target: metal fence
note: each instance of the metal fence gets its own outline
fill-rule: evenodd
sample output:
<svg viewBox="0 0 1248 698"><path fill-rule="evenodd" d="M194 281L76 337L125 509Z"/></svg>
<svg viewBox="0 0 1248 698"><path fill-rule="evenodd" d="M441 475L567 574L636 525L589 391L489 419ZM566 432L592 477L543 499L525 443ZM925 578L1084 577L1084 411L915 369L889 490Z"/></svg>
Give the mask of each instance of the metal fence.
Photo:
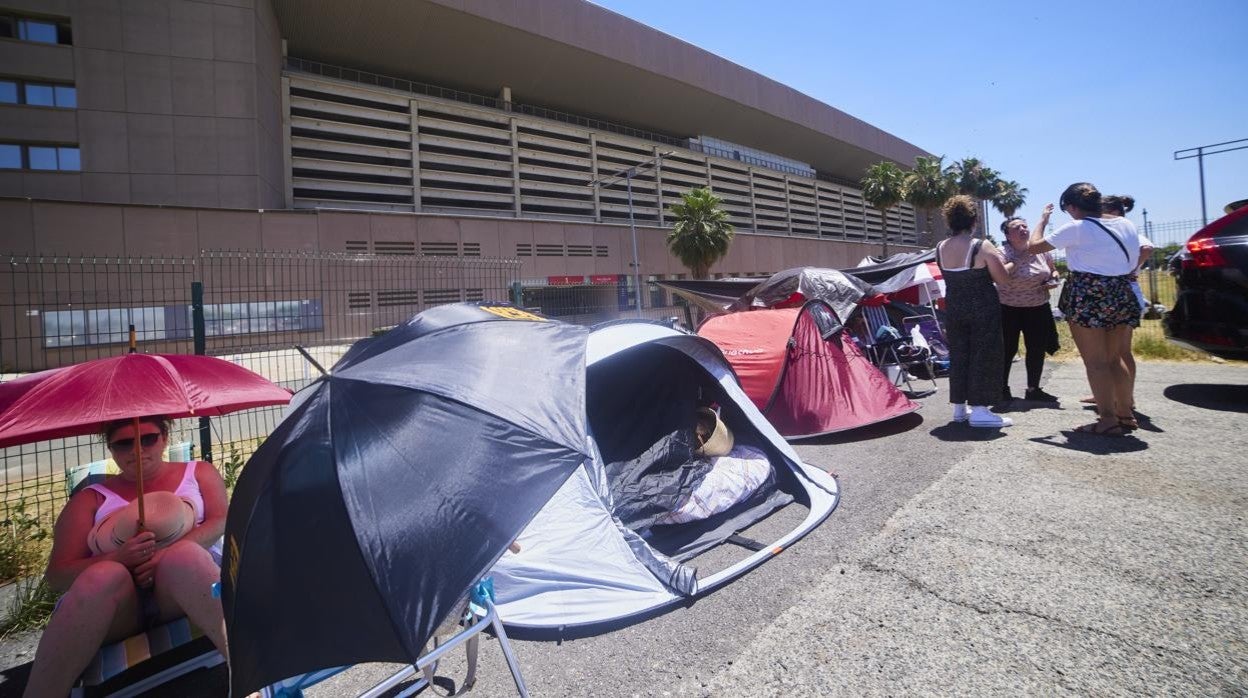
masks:
<svg viewBox="0 0 1248 698"><path fill-rule="evenodd" d="M126 259L122 258L10 257L0 270L0 367L5 381L22 374L126 353L130 324L135 327L139 350L146 353L205 353L234 361L294 391L304 386L320 373L295 347L300 345L320 366L331 366L353 342L435 305L461 301L510 299L520 264L514 260L292 252L212 251L190 258ZM94 463L107 467L107 452L98 439L82 437L42 442L0 450L4 476L0 501L5 508L19 501L38 516L53 515L65 498L65 468ZM221 468L237 468L278 420L281 408L265 408L212 419L210 424L181 419L169 443L187 444L195 457L211 460ZM203 310L203 329L198 333L192 319L195 308Z"/></svg>

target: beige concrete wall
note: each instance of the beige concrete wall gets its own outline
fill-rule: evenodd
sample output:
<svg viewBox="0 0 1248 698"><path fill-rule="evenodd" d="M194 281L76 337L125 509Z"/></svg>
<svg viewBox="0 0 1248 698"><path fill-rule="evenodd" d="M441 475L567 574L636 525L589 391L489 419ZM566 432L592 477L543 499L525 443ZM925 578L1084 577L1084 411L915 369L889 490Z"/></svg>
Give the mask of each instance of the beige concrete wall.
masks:
<svg viewBox="0 0 1248 698"><path fill-rule="evenodd" d="M413 252L420 252L424 243L451 243L459 250L478 245L482 258L519 258L522 277L631 273L632 245L628 226L605 224L423 214L316 210L258 211L106 204L0 198L0 253L87 256L194 256L200 249L271 250L375 251L397 243L408 245ZM760 274L797 266L848 267L868 254L879 254L879 245L775 235L738 234L727 257L711 269L711 273ZM637 227L639 267L642 275L672 275L689 273L666 249L666 228ZM588 245L607 248L605 256L518 256L518 245ZM893 245L893 251L912 249Z"/></svg>
<svg viewBox="0 0 1248 698"><path fill-rule="evenodd" d="M0 39L0 64L7 75L75 83L79 106L72 110L0 105L0 140L80 144L82 172L56 174L8 171L0 174L0 195L123 203L239 208L283 207L280 98L281 39L270 0L12 0L4 5L16 11L68 17L73 29L74 46L52 46Z"/></svg>

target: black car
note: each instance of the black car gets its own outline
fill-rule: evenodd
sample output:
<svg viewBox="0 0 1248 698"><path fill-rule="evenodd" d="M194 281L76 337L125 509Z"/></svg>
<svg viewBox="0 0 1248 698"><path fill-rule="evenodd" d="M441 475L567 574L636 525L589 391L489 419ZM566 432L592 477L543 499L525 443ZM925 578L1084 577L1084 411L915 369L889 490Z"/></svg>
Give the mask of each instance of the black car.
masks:
<svg viewBox="0 0 1248 698"><path fill-rule="evenodd" d="M1248 206L1244 206L1211 223L1192 236L1177 258L1176 275L1178 292L1173 310L1166 314L1163 322L1167 336L1171 341L1224 358L1248 360Z"/></svg>

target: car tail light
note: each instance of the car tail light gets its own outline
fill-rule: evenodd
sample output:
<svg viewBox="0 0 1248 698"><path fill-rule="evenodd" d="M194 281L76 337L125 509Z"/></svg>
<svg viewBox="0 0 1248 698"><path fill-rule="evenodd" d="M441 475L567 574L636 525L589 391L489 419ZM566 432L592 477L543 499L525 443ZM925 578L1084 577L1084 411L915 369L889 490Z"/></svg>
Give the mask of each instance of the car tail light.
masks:
<svg viewBox="0 0 1248 698"><path fill-rule="evenodd" d="M1212 235L1198 233L1185 244L1190 257L1183 262L1184 268L1209 268L1227 266L1227 261L1217 241Z"/></svg>

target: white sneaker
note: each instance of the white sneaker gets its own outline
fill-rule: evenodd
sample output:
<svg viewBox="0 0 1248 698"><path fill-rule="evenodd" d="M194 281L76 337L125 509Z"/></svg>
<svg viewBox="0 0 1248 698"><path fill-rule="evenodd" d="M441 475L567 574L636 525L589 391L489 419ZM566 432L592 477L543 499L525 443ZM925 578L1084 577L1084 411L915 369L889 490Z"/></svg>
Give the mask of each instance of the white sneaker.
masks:
<svg viewBox="0 0 1248 698"><path fill-rule="evenodd" d="M987 406L971 406L971 411L969 417L969 424L973 427L996 428L1008 427L1013 425L1012 419L1004 417L992 412Z"/></svg>
<svg viewBox="0 0 1248 698"><path fill-rule="evenodd" d="M952 416L952 421L959 423L965 422L968 420L969 414L966 404L952 404L953 413Z"/></svg>

